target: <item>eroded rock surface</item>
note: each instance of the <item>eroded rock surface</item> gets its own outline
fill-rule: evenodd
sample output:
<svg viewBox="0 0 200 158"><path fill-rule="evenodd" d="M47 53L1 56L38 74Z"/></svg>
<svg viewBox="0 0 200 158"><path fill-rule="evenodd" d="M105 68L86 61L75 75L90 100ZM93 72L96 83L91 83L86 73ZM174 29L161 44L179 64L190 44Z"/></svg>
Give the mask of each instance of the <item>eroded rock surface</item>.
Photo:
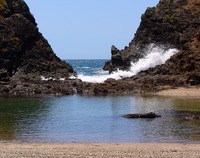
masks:
<svg viewBox="0 0 200 158"><path fill-rule="evenodd" d="M68 78L70 74L75 74L73 68L67 63L62 61L56 56L48 42L38 30L37 24L34 18L30 12L28 7L23 0L0 0L0 85L0 93L18 93L17 89L23 93L26 91L29 93L42 91L47 91L42 89L46 86L39 85L41 80L41 76L57 78Z"/></svg>
<svg viewBox="0 0 200 158"><path fill-rule="evenodd" d="M165 64L154 67L140 73L132 77L119 80L109 79L103 83L84 83L79 80L71 80L67 78L71 75L75 73L72 67L67 63L62 61L55 55L47 41L38 30L37 25L34 18L30 12L28 7L23 0L0 0L0 94L19 95L51 94L56 95L65 95L77 93L80 94L91 94L95 95L116 94L150 93L165 89L182 86L198 86L200 83L200 0L161 0L157 6L152 8L148 8L142 16L142 21L133 39L128 46L122 50L118 50L114 45L111 49L112 56L111 60L107 62L104 68L112 72L117 69L128 70L130 66L130 62L136 62L145 55L146 50L149 45L153 43L158 46L162 46L166 49L173 47L179 49L179 52L172 56ZM45 77L43 81L41 77Z"/></svg>
<svg viewBox="0 0 200 158"><path fill-rule="evenodd" d="M30 76L31 79L39 77L40 75L56 77L67 77L70 73L74 73L72 67L68 64L62 61L55 55L47 41L38 30L37 25L34 18L30 12L28 7L23 0L1 0L0 3L0 56L0 81L7 81L18 78L26 78L26 79Z"/></svg>
<svg viewBox="0 0 200 158"><path fill-rule="evenodd" d="M200 56L200 0L160 0L159 4L155 7L147 9L145 13L142 16L141 23L133 39L130 43L128 47L126 47L122 50L115 51L113 54L113 47L117 50L116 46L112 46L112 56L110 61L108 61L104 67L105 70L109 70L111 73L117 69L128 70L130 66L130 62L136 62L145 55L146 49L148 45L153 43L159 46L164 46L166 49L172 47L181 51L177 54L173 56L168 60L166 64L155 68L153 74L180 74L186 76L187 73L188 82L192 84L199 84ZM152 73L152 71L147 71Z"/></svg>

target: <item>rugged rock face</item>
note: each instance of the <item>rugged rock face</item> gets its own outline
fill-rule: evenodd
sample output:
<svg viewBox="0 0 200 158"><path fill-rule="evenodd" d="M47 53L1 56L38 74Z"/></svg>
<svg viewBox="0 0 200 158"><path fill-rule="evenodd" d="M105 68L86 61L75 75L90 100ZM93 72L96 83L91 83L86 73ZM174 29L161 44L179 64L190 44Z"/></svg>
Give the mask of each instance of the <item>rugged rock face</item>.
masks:
<svg viewBox="0 0 200 158"><path fill-rule="evenodd" d="M95 83L84 83L79 80L59 80L59 78L67 78L71 73L75 73L70 65L60 60L53 52L48 43L38 31L37 25L27 6L23 0L0 0L0 94L17 95L35 95L40 94L65 95L77 93L80 94L92 94L96 95L115 94L126 94L155 92L164 89L181 86L200 85L200 0L160 0L159 4L153 8L148 8L142 17L142 21L133 40L130 42L129 46L124 48L124 50L119 50L114 46L111 47L112 59L103 67L111 72L117 69L127 70L130 65L130 61L137 61L144 56L146 49L149 44L163 45L167 48L172 47L178 48L180 51L169 59L166 63L144 71L130 78L126 78L119 80L109 79L103 83L99 84ZM41 76L50 77L49 80L41 80Z"/></svg>
<svg viewBox="0 0 200 158"><path fill-rule="evenodd" d="M180 76L176 78L176 82L182 82L183 85L200 85L200 1L196 0L189 0L185 1L181 0L175 0L171 5L172 11L170 19L168 19L173 27L174 25L174 30L172 30L173 37L169 32L165 38L170 42L176 46L180 51L176 54L171 57L166 63L153 69L146 71L146 74L150 74L152 76L159 76L163 75L168 76L164 79L166 79L172 76ZM162 0L158 6L162 8L163 4L164 5Z"/></svg>
<svg viewBox="0 0 200 158"><path fill-rule="evenodd" d="M63 77L67 78L70 73L75 73L70 65L62 61L55 55L47 41L38 30L37 25L34 18L30 12L28 7L23 0L0 0L0 81L5 81L9 82L14 81L16 82L24 80L37 80L42 75L47 77L51 77L58 78Z"/></svg>
<svg viewBox="0 0 200 158"><path fill-rule="evenodd" d="M200 76L199 75L200 61L199 63L200 55L200 0L160 0L159 4L155 7L151 8L148 8L142 16L142 20L133 40L130 42L129 46L119 51L116 47L112 46L112 55L111 60L106 63L104 67L105 70L109 70L111 72L118 68L123 70L128 69L130 65L130 61L134 62L143 57L145 53L145 49L149 44L154 43L157 45L163 45L167 47L174 47L180 50L180 52L172 57L163 67L163 65L154 69L154 74L159 72L161 73L168 72L168 74L184 74L189 73L190 78L189 76L188 80L194 84L199 83ZM152 69L148 73L152 73Z"/></svg>

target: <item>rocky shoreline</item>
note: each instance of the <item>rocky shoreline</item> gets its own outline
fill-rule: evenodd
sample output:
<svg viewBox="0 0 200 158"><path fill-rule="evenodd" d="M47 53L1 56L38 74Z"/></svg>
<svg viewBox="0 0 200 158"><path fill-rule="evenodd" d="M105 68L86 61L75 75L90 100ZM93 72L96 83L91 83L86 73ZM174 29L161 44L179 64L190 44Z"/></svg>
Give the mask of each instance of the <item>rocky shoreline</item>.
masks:
<svg viewBox="0 0 200 158"><path fill-rule="evenodd" d="M166 49L171 47L179 49L179 52L174 55L164 64L140 72L136 75L129 78L124 78L120 80L108 79L103 83L86 83L76 79L68 79L72 75L77 74L69 64L59 59L53 51L47 41L38 30L37 25L34 18L30 12L28 7L23 0L2 0L0 3L0 76L0 95L66 95L79 94L102 95L123 94L146 93L155 93L161 90L172 89L177 87L200 86L200 33L200 2L197 0L160 0L157 6L152 8L148 8L146 12L142 15L142 21L133 39L128 46L122 50L118 50L114 45L111 49L111 60L107 62L103 68L112 72L117 69L128 70L130 66L130 62L135 62L144 57L147 46L153 43L158 46L162 45Z"/></svg>
<svg viewBox="0 0 200 158"><path fill-rule="evenodd" d="M25 81L20 83L10 82L9 83L5 82L0 82L0 95L3 96L41 96L50 95L55 96L72 95L76 94L83 95L120 95L143 94L159 95L170 96L179 96L196 97L200 97L200 93L198 93L200 86L196 85L197 86L191 86L174 83L172 82L176 80L171 80L171 84L167 86L168 85L162 85L158 86L157 83L152 84L153 78L150 82L148 77L147 79L148 83L144 84L136 80L137 81L122 80L116 80L110 79L103 83L85 83L79 80L66 80L62 81L60 80L44 81L40 80L35 82Z"/></svg>

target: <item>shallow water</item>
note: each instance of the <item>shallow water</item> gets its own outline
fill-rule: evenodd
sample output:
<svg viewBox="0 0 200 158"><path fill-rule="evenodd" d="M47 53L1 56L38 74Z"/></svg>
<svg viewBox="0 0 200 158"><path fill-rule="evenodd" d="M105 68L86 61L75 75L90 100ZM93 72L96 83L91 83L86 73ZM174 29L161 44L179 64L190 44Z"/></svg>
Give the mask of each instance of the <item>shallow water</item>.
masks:
<svg viewBox="0 0 200 158"><path fill-rule="evenodd" d="M0 98L0 141L7 141L38 142L128 142L184 142L195 143L200 142L200 120L195 120L189 121L185 119L186 116L193 115L195 111L198 116L200 113L200 99L170 98L165 97L147 96L84 96L72 95L74 96L56 97L30 98L18 98L4 97ZM121 117L123 114L145 112L150 112L153 111L162 116L161 118L149 119L128 119Z"/></svg>

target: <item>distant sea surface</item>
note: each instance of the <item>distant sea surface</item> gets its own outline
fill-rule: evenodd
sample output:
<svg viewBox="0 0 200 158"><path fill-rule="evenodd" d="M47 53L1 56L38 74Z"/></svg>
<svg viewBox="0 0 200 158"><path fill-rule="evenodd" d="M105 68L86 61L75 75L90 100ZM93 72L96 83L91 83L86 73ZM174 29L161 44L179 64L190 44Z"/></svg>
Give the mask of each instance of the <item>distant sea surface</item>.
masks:
<svg viewBox="0 0 200 158"><path fill-rule="evenodd" d="M103 68L103 67L108 59L70 59L68 60L64 60L69 63L78 74L80 74L88 76L101 75L103 73L107 73L101 69Z"/></svg>

